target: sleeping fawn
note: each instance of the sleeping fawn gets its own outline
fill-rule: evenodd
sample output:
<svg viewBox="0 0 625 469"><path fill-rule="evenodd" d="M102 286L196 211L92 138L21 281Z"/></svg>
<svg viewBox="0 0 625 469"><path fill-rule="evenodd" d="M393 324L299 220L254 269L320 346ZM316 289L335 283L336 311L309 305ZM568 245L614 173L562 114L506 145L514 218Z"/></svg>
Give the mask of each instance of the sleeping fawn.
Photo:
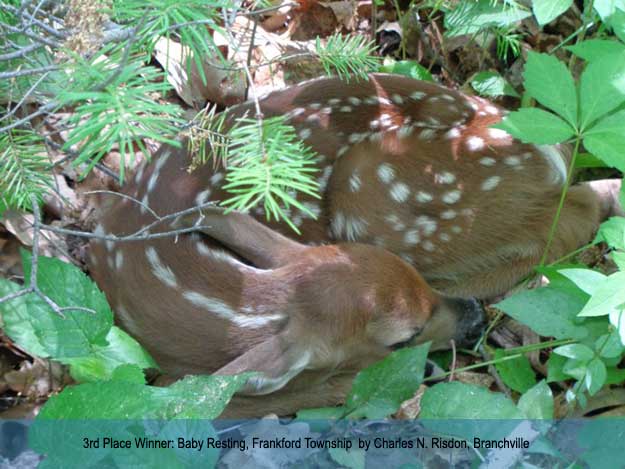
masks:
<svg viewBox="0 0 625 469"><path fill-rule="evenodd" d="M263 211L225 214L215 207L153 226L150 234L183 226L198 228L190 234L139 242L93 242L90 270L109 299L121 324L147 347L167 374L260 372L233 402L233 415L291 412L299 408L337 404L348 390L355 372L402 344L430 341L440 349L452 339L462 342L474 339L482 326L483 310L471 297L484 298L504 292L532 270L541 257L567 172L567 147L526 145L490 125L502 120L503 110L486 101L429 83L393 75L374 74L366 81L346 83L334 78L317 79L273 93L259 102L264 116L284 115L303 140L317 153L321 201L302 194L296 196L317 218L293 210L290 215L302 233L299 238L283 223L262 221ZM161 217L198 205L226 199L224 169L208 164L188 173L190 159L183 142L181 149L166 145L157 152L153 163L142 166L124 191L137 201L121 198L103 205L97 232L121 236L133 233ZM587 242L598 225L602 207L595 191L587 185L570 188L550 253L554 259ZM256 114L250 102L228 109L228 122Z"/></svg>

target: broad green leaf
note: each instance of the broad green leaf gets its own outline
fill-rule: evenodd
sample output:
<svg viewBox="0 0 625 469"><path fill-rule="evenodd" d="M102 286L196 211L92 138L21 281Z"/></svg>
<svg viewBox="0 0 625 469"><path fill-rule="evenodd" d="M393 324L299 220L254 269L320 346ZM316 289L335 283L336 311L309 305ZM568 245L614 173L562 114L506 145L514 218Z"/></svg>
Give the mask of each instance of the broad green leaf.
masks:
<svg viewBox="0 0 625 469"><path fill-rule="evenodd" d="M490 0L478 0L469 2L460 2L451 9L446 12L444 22L447 36L451 37L459 35L474 34L492 26L504 27L512 25L530 16L531 12L510 5L505 6L500 3L495 3Z"/></svg>
<svg viewBox="0 0 625 469"><path fill-rule="evenodd" d="M625 369L621 369L614 367L608 367L607 370L606 382L604 383L607 385L617 384L621 384L625 383Z"/></svg>
<svg viewBox="0 0 625 469"><path fill-rule="evenodd" d="M86 382L111 379L111 375L120 365L127 364L133 364L137 366L141 369L152 368L159 368L151 357L133 338L114 325L107 336L108 345L104 346L94 345L91 355L84 357L70 359L63 361L71 366L70 371L73 378L80 382Z"/></svg>
<svg viewBox="0 0 625 469"><path fill-rule="evenodd" d="M507 386L516 391L522 393L526 392L536 384L536 377L534 372L528 359L524 355L517 358L496 363L495 366L501 378ZM506 355L504 350L499 349L495 351L495 359L499 359L505 357Z"/></svg>
<svg viewBox="0 0 625 469"><path fill-rule="evenodd" d="M542 26L552 21L571 7L573 0L533 0L532 7L534 14L540 26Z"/></svg>
<svg viewBox="0 0 625 469"><path fill-rule="evenodd" d="M575 161L575 168L603 168L608 167L604 161L596 156L590 153L584 152L580 152L578 156Z"/></svg>
<svg viewBox="0 0 625 469"><path fill-rule="evenodd" d="M384 418L397 410L402 402L412 397L422 382L427 354L430 344L428 343L419 346L403 349L392 353L383 360L358 373L346 401L346 411L351 417Z"/></svg>
<svg viewBox="0 0 625 469"><path fill-rule="evenodd" d="M523 418L522 412L502 393L493 393L482 387L458 382L440 383L428 389L422 397L420 418L425 419L508 419Z"/></svg>
<svg viewBox="0 0 625 469"><path fill-rule="evenodd" d="M538 108L522 108L517 111L510 113L499 123L493 126L506 131L516 138L526 143L547 144L554 144L563 142L574 136L574 129L559 117L553 114Z"/></svg>
<svg viewBox="0 0 625 469"><path fill-rule="evenodd" d="M344 467L350 469L365 469L365 459L366 455L365 450L355 449L348 451L341 448L330 448L328 451L333 460L338 463L339 467Z"/></svg>
<svg viewBox="0 0 625 469"><path fill-rule="evenodd" d="M580 91L581 119L580 128L584 131L590 127L596 120L619 107L625 100L625 53L607 55L601 59L590 62L582 74L580 81Z"/></svg>
<svg viewBox="0 0 625 469"><path fill-rule="evenodd" d="M189 376L166 388L156 387L120 380L85 384L66 387L60 394L50 397L37 418L44 419L166 419L180 418L184 419L193 418L212 419L219 416L236 390L248 380L249 374L230 376Z"/></svg>
<svg viewBox="0 0 625 469"><path fill-rule="evenodd" d="M144 373L141 367L133 364L123 364L114 369L111 375L111 381L123 381L140 384L145 384L146 382Z"/></svg>
<svg viewBox="0 0 625 469"><path fill-rule="evenodd" d="M509 96L518 97L519 95L515 90L499 73L492 71L484 71L476 74L470 81L471 85L477 93L483 96L501 96L505 95Z"/></svg>
<svg viewBox="0 0 625 469"><path fill-rule="evenodd" d="M621 110L604 118L594 125L584 133L584 143L587 149L603 160L607 164L621 170L625 170L625 146L623 143L625 140L625 110Z"/></svg>
<svg viewBox="0 0 625 469"><path fill-rule="evenodd" d="M611 255L612 259L621 271L625 271L625 252L621 251L615 251L611 253Z"/></svg>
<svg viewBox="0 0 625 469"><path fill-rule="evenodd" d="M571 377L564 373L563 369L567 361L567 358L560 355L555 354L551 353L547 361L547 382L563 381L567 380Z"/></svg>
<svg viewBox="0 0 625 469"><path fill-rule="evenodd" d="M610 54L616 54L625 52L625 45L615 40L594 39L590 39L566 48L579 57L589 62L600 59L604 56Z"/></svg>
<svg viewBox="0 0 625 469"><path fill-rule="evenodd" d="M602 388L605 383L607 376L607 371L604 363L598 357L589 363L587 367L587 371L585 379L585 384L588 391L591 396L595 394Z"/></svg>
<svg viewBox="0 0 625 469"><path fill-rule="evenodd" d="M545 287L518 293L499 303L495 306L518 321L526 325L540 335L548 337L554 337L560 339L580 339L588 336L588 330L582 325L578 324L577 313L582 309L588 298L584 293L578 290L575 285L563 283L557 287L552 285Z"/></svg>
<svg viewBox="0 0 625 469"><path fill-rule="evenodd" d="M76 306L89 308L96 313L74 310L66 310L63 318L53 312L45 302L36 295L31 294L0 304L4 325L4 332L23 349L40 357L48 357L60 360L89 356L93 346L107 346L106 337L113 324L113 316L104 295L86 275L76 267L58 260L39 256L38 285L42 292L62 307ZM26 280L30 275L30 254L23 250L22 255ZM16 286L3 280L0 284L0 294L16 291Z"/></svg>
<svg viewBox="0 0 625 469"><path fill-rule="evenodd" d="M594 0L593 7L601 17L602 21L607 22L617 9L618 8L625 10L625 0Z"/></svg>
<svg viewBox="0 0 625 469"><path fill-rule="evenodd" d="M550 388L544 380L542 380L521 396L517 405L520 411L529 419L553 419L554 407L553 396Z"/></svg>
<svg viewBox="0 0 625 469"><path fill-rule="evenodd" d="M527 61L523 75L526 91L540 103L564 118L572 127L576 127L578 118L577 93L574 80L566 65L552 55L529 52Z"/></svg>
<svg viewBox="0 0 625 469"><path fill-rule="evenodd" d="M587 363L589 362L584 361L584 362L574 359L568 359L563 367L563 372L568 375L578 380L582 380L585 376L587 371Z"/></svg>
<svg viewBox="0 0 625 469"><path fill-rule="evenodd" d="M392 60L388 61L385 60L385 63L380 67L379 71L383 73L390 73L409 77L414 79L433 82L434 80L430 72L416 61L408 60L396 61Z"/></svg>
<svg viewBox="0 0 625 469"><path fill-rule="evenodd" d="M617 331L614 331L609 334L604 335L598 338L595 342L595 348L599 354L603 358L613 358L620 357L625 350L625 346L621 343L619 335Z"/></svg>
<svg viewBox="0 0 625 469"><path fill-rule="evenodd" d="M318 420L337 419L344 415L345 411L344 407L324 407L322 408L306 409L302 409L297 412L297 418L303 420Z"/></svg>
<svg viewBox="0 0 625 469"><path fill-rule="evenodd" d="M625 217L612 217L602 223L596 236L595 242L600 242L602 241L612 248L625 250Z"/></svg>
<svg viewBox="0 0 625 469"><path fill-rule="evenodd" d="M605 279L600 285L579 314L579 316L585 317L600 316L607 315L616 310L622 309L625 304L625 272L616 272Z"/></svg>
<svg viewBox="0 0 625 469"><path fill-rule="evenodd" d="M625 310L621 308L622 309L612 311L609 315L609 319L610 323L616 328L619 334L622 343L625 345Z"/></svg>
<svg viewBox="0 0 625 469"><path fill-rule="evenodd" d="M590 269L575 269L560 269L559 273L569 279L583 291L589 295L591 295L596 291L598 286L608 277L601 273Z"/></svg>
<svg viewBox="0 0 625 469"><path fill-rule="evenodd" d="M581 361L588 361L592 359L595 354L593 350L589 347L583 344L576 343L578 344L570 344L558 347L553 350L553 353L566 357Z"/></svg>

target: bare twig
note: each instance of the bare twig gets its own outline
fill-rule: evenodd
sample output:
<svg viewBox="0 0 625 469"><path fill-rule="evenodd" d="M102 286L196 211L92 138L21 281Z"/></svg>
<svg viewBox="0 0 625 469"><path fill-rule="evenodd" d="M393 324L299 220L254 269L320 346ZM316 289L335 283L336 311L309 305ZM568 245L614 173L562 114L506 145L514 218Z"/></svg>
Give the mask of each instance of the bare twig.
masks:
<svg viewBox="0 0 625 469"><path fill-rule="evenodd" d="M454 374L457 364L457 354L455 340L451 339L450 344L452 352L452 361L450 369L450 372L448 380L450 382L452 382L454 378Z"/></svg>

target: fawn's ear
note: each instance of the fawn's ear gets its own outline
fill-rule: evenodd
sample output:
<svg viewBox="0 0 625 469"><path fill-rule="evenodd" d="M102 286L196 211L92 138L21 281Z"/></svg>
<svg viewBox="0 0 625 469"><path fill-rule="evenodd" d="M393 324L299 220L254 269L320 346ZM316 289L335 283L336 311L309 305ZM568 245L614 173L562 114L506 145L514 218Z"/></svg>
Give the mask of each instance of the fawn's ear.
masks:
<svg viewBox="0 0 625 469"><path fill-rule="evenodd" d="M248 372L258 372L255 376L249 378L247 382L238 392L239 394L252 395L263 395L279 390L310 365L312 355L310 351L293 345L278 334L255 346L242 355L214 373L218 375L230 375Z"/></svg>

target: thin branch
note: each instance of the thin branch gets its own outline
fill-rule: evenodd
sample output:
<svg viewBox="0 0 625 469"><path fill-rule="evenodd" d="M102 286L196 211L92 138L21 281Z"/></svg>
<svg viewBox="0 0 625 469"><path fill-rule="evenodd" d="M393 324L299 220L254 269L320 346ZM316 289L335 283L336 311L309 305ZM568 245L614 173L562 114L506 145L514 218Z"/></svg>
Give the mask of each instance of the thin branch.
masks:
<svg viewBox="0 0 625 469"><path fill-rule="evenodd" d="M0 118L0 122L10 117L15 114L15 113L22 105L26 100L34 91L37 87L47 76L51 72L46 72L38 79L24 95L16 105L9 109L9 112Z"/></svg>
<svg viewBox="0 0 625 469"><path fill-rule="evenodd" d="M35 43L19 48L17 51L1 55L0 56L0 61L4 61L13 59L21 57L27 54L44 46L45 45Z"/></svg>
<svg viewBox="0 0 625 469"><path fill-rule="evenodd" d="M31 68L9 72L4 72L0 73L0 79L10 79L14 78L42 73L50 73L48 72L59 70L59 67L56 65L49 65L51 66L46 66L35 68Z"/></svg>

